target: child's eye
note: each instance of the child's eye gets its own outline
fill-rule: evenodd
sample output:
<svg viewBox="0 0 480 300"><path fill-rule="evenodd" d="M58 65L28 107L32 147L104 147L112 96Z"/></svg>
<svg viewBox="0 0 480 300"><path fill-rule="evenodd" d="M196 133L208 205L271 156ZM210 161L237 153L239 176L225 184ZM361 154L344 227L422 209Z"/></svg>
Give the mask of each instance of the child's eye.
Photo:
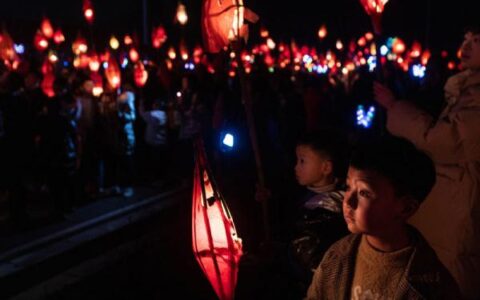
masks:
<svg viewBox="0 0 480 300"><path fill-rule="evenodd" d="M359 193L360 196L363 197L367 198L371 198L372 195L369 191L361 190Z"/></svg>

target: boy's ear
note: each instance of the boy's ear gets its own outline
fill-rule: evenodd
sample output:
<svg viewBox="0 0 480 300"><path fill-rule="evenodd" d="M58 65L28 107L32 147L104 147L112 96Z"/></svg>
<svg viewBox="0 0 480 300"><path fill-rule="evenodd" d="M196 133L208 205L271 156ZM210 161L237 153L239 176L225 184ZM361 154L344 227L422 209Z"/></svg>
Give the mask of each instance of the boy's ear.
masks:
<svg viewBox="0 0 480 300"><path fill-rule="evenodd" d="M411 217L417 211L419 207L419 202L410 196L404 196L404 199L402 199L403 203L403 207L400 213L400 216L405 219L407 219Z"/></svg>
<svg viewBox="0 0 480 300"><path fill-rule="evenodd" d="M333 172L333 165L332 161L328 160L327 160L325 161L324 161L323 165L323 169L324 173L328 174L332 174Z"/></svg>

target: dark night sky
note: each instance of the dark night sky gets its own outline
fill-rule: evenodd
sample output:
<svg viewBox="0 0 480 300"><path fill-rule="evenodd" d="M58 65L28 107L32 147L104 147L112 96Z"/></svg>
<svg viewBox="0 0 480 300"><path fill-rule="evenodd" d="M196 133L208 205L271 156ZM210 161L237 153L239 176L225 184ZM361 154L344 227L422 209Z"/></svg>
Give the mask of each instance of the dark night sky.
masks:
<svg viewBox="0 0 480 300"><path fill-rule="evenodd" d="M260 22L266 25L274 38L287 40L293 36L300 42L317 43L316 33L320 24L326 23L331 36L356 37L370 28L370 22L357 0L296 0L292 1L280 0L245 0L247 5L257 12L261 18ZM474 10L474 0L441 1L437 0L390 0L386 8L383 19L385 34L402 36L408 41L416 39L423 43L427 41L435 48L456 48L461 40L463 27L474 17L478 17L480 10ZM55 25L60 25L71 37L80 31L87 34L89 29L82 18L81 10L82 0L52 0L48 1L30 0L2 1L0 12L0 20L17 40L30 39L44 14L49 17ZM92 0L96 11L96 19L93 29L95 37L100 38L107 37L110 33L141 32L141 0ZM172 24L177 1L173 0L149 0L149 24L155 25L161 23L166 25L172 38L180 33L178 27ZM185 0L190 19L184 33L191 40L200 41L199 20L201 0ZM254 25L252 31L258 31L259 25Z"/></svg>

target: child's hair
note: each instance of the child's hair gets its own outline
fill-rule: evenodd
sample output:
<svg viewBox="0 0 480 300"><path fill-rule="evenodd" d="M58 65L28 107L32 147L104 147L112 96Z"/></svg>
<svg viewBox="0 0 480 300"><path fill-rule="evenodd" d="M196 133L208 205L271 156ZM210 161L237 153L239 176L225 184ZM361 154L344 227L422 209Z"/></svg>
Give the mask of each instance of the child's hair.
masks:
<svg viewBox="0 0 480 300"><path fill-rule="evenodd" d="M398 196L410 196L420 203L424 200L431 190L435 182L436 177L434 164L430 158L424 153L416 149L414 145L403 139L390 136L382 136L384 137L367 138L360 140L353 148L350 161L350 166L358 170L371 171L375 171L384 176L391 182Z"/></svg>
<svg viewBox="0 0 480 300"><path fill-rule="evenodd" d="M321 155L322 155L332 162L334 176L340 178L344 178L346 173L347 165L347 143L342 138L341 134L331 131L323 130L304 134L297 142L296 146L309 146L312 150Z"/></svg>
<svg viewBox="0 0 480 300"><path fill-rule="evenodd" d="M474 34L480 34L480 23L472 23L465 27L464 32L466 33L470 32Z"/></svg>

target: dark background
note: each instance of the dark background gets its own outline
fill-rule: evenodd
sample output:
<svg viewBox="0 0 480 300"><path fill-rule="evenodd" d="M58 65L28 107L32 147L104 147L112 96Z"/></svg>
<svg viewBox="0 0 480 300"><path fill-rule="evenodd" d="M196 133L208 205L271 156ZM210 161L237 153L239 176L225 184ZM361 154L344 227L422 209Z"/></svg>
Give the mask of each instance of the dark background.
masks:
<svg viewBox="0 0 480 300"><path fill-rule="evenodd" d="M80 31L84 35L93 37L97 44L106 43L107 37L111 34L137 33L140 39L142 30L142 0L92 0L95 9L96 19L91 29L85 22L82 15L82 0L54 0L48 1L30 0L2 1L0 12L0 21L9 31L17 42L30 42L43 16L48 16L54 25L62 27L68 40L73 40ZM317 31L320 25L326 23L331 39L338 37L345 39L358 36L370 29L370 20L363 10L358 0L297 0L293 1L281 0L245 0L245 4L260 15L260 23L252 27L252 39L256 39L261 23L269 30L274 39L288 41L293 37L300 43L314 44L320 43L317 37ZM436 0L390 0L386 7L383 18L384 34L391 36L400 36L408 42L415 40L439 50L443 49L454 50L461 41L464 27L473 20L477 19L480 12L475 6L475 0L440 1ZM169 32L169 41L174 43L180 34L186 36L190 44L201 43L200 18L201 0L184 0L190 20L184 29L173 23L176 7L178 2L174 0L147 0L148 12L147 22L149 26L163 24ZM323 42L333 43L330 39Z"/></svg>

